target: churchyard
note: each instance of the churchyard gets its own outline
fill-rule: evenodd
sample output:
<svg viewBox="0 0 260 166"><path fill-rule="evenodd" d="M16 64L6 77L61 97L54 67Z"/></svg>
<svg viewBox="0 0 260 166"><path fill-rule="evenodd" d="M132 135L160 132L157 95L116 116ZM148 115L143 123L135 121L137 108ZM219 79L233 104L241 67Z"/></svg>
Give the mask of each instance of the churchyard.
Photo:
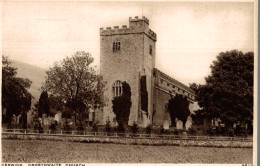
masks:
<svg viewBox="0 0 260 166"><path fill-rule="evenodd" d="M8 163L56 162L63 163L191 163L253 164L253 156L253 134L256 130L254 112L255 91L254 82L255 66L254 27L254 2L239 4L197 3L199 4L161 2L119 3L86 3L61 5L48 3L36 8L35 3L27 4L4 3L5 9L4 19L5 33L4 40L5 44L2 56L2 126L1 130L2 148L2 161ZM142 17L128 17L129 15L142 13ZM54 8L51 13L44 10ZM103 13L108 11L114 11L108 15ZM26 18L26 24L21 18Z"/></svg>

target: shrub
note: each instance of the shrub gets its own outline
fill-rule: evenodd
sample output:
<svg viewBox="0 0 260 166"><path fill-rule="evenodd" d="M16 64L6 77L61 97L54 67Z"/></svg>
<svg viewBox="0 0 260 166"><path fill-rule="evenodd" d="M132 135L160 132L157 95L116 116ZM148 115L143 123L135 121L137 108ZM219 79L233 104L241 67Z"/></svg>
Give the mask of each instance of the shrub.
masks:
<svg viewBox="0 0 260 166"><path fill-rule="evenodd" d="M226 130L226 135L232 137L234 136L234 129L230 128Z"/></svg>
<svg viewBox="0 0 260 166"><path fill-rule="evenodd" d="M164 134L164 128L162 126L160 129L160 134Z"/></svg>
<svg viewBox="0 0 260 166"><path fill-rule="evenodd" d="M235 135L240 136L242 135L242 130L240 126L238 125L237 125L234 131Z"/></svg>
<svg viewBox="0 0 260 166"><path fill-rule="evenodd" d="M80 123L77 127L77 134L80 135L84 135L84 131L85 129L82 123Z"/></svg>
<svg viewBox="0 0 260 166"><path fill-rule="evenodd" d="M211 136L214 136L216 134L216 130L212 129L214 128L209 128L211 129L206 130L206 133Z"/></svg>
<svg viewBox="0 0 260 166"><path fill-rule="evenodd" d="M179 133L180 132L176 129L176 131L175 129L173 133L175 134L173 135L178 135Z"/></svg>
<svg viewBox="0 0 260 166"><path fill-rule="evenodd" d="M77 131L80 131L85 130L84 126L81 124L80 123L77 127Z"/></svg>
<svg viewBox="0 0 260 166"><path fill-rule="evenodd" d="M169 134L169 130L166 130L162 127L160 130L160 134Z"/></svg>
<svg viewBox="0 0 260 166"><path fill-rule="evenodd" d="M72 130L72 126L68 124L70 123L66 122L65 123L63 127L63 130L67 131L71 131Z"/></svg>
<svg viewBox="0 0 260 166"><path fill-rule="evenodd" d="M145 132L148 134L151 134L152 130L152 126L150 125L149 124L146 128Z"/></svg>
<svg viewBox="0 0 260 166"><path fill-rule="evenodd" d="M137 123L135 122L134 122L132 127L131 125L131 132L134 134L136 134L139 128L138 127Z"/></svg>
<svg viewBox="0 0 260 166"><path fill-rule="evenodd" d="M95 121L92 125L92 129L94 132L98 132L98 126L96 122Z"/></svg>
<svg viewBox="0 0 260 166"><path fill-rule="evenodd" d="M120 125L120 123L124 124L123 127L127 126L129 119L130 111L131 105L132 107L131 94L131 89L128 83L124 82L122 82L122 86L123 92L121 96L116 96L112 101L112 107L113 111L116 116L116 120Z"/></svg>
<svg viewBox="0 0 260 166"><path fill-rule="evenodd" d="M235 131L234 129L234 134L237 136L242 136L247 137L248 132L247 131L246 129L241 127L242 126L236 126Z"/></svg>
<svg viewBox="0 0 260 166"><path fill-rule="evenodd" d="M41 134L43 132L43 128L39 120L37 118L34 122L34 130L38 130Z"/></svg>
<svg viewBox="0 0 260 166"><path fill-rule="evenodd" d="M169 130L164 130L164 134L170 134Z"/></svg>
<svg viewBox="0 0 260 166"><path fill-rule="evenodd" d="M188 133L192 135L195 135L196 134L196 130L192 127L188 129Z"/></svg>
<svg viewBox="0 0 260 166"><path fill-rule="evenodd" d="M117 132L122 133L126 132L125 131L125 130L122 123L119 123L118 127L117 125Z"/></svg>
<svg viewBox="0 0 260 166"><path fill-rule="evenodd" d="M220 135L221 133L220 127L218 125L216 128L216 135Z"/></svg>
<svg viewBox="0 0 260 166"><path fill-rule="evenodd" d="M107 132L111 132L111 125L109 120L106 121L105 130Z"/></svg>
<svg viewBox="0 0 260 166"><path fill-rule="evenodd" d="M57 126L56 123L52 123L49 127L49 128L52 132L56 132L57 128L55 127Z"/></svg>
<svg viewBox="0 0 260 166"><path fill-rule="evenodd" d="M247 134L248 134L252 135L253 133L253 125L249 123L248 126L248 127L247 131L248 129Z"/></svg>

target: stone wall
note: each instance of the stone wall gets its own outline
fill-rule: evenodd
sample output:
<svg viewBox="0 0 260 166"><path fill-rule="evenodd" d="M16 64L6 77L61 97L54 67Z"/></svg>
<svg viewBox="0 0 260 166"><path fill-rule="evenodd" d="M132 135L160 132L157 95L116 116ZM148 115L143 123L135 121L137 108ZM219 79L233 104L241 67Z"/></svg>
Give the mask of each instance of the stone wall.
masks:
<svg viewBox="0 0 260 166"><path fill-rule="evenodd" d="M153 70L155 66L155 62L156 54L155 55L156 47L156 43L151 39L147 37L145 37L144 40L144 60L143 64L145 71L146 77L146 81L148 96L148 123L151 123L152 119L153 107L153 101L154 93L153 89L154 85L153 78ZM152 50L152 54L151 55L149 51L151 45ZM145 127L149 124L143 124L144 128Z"/></svg>
<svg viewBox="0 0 260 166"><path fill-rule="evenodd" d="M112 29L109 27L105 29L101 28L100 31L100 72L103 77L104 81L107 82L105 89L104 95L107 100L106 105L103 109L103 115L99 118L100 124L104 124L107 120L111 121L112 126L116 125L115 121L115 116L112 109L112 103L113 97L112 86L114 82L118 80L122 82L126 81L130 85L131 91L132 97L131 95L132 105L128 124L132 125L133 122L138 120L138 112L140 112L140 72L142 72L144 67L147 80L147 86L149 103L148 110L150 113L152 109L152 71L154 67L155 60L154 58L155 52L155 48L156 34L149 29L149 21L146 17L140 18L129 18L129 29L126 25L119 29L119 26L116 26ZM120 42L120 50L113 52L113 42ZM153 48L153 55L149 55L149 48L150 44Z"/></svg>
<svg viewBox="0 0 260 166"><path fill-rule="evenodd" d="M90 143L108 143L123 144L144 145L160 145L181 146L192 146L213 147L221 147L242 148L251 148L253 147L253 143L252 141L244 140L245 141L239 140L228 140L230 141L224 140L219 141L213 140L191 139L180 139L152 138L141 138L125 137L121 137L89 136L76 136L70 135L72 136L64 135L55 135L33 134L25 134L3 133L2 135L2 139L17 139L36 140L34 139L41 140L45 140L66 141L87 142Z"/></svg>
<svg viewBox="0 0 260 166"><path fill-rule="evenodd" d="M102 37L101 53L101 57L100 64L101 65L100 72L104 79L107 83L105 89L104 95L107 99L107 105L103 109L103 118L100 124L104 124L109 119L112 123L115 116L112 109L112 103L113 95L112 86L115 81L119 80L123 82L126 81L130 85L131 91L131 95L132 105L129 119L132 121L136 120L138 107L139 89L139 71L141 71L142 56L141 55L143 51L142 39L142 36L137 34L133 35L117 35ZM121 49L119 52L115 53L112 52L112 43L117 40L121 42ZM141 56L135 56L139 54Z"/></svg>
<svg viewBox="0 0 260 166"><path fill-rule="evenodd" d="M149 21L146 17L138 18L138 16L134 17L136 18L129 18L129 27L128 27L125 25L124 24L121 28L118 26L114 26L113 28L109 27L106 27L106 29L102 28L100 28L100 35L103 36L120 35L124 34L122 35L128 34L126 35L133 34L143 34L145 35L154 41L158 40L157 39L157 35L150 29L149 28Z"/></svg>
<svg viewBox="0 0 260 166"><path fill-rule="evenodd" d="M166 120L168 121L171 126L171 121L169 112L167 112L165 105L168 104L169 98L170 100L170 95L160 90L156 89L155 90L155 111L153 119L153 125L155 125L159 126L163 125Z"/></svg>
<svg viewBox="0 0 260 166"><path fill-rule="evenodd" d="M154 71L154 97L153 95L154 111L153 124L158 126L162 126L166 121L171 125L171 121L169 112L167 112L166 107L168 103L171 96L172 95L180 94L186 96L188 100L190 103L189 108L192 113L194 109L198 109L197 102L194 102L195 98L195 95L193 91L185 85L178 81L172 78L159 70L155 68ZM188 129L192 124L192 119L188 118L186 129ZM180 125L176 127L179 129L183 129L182 125Z"/></svg>

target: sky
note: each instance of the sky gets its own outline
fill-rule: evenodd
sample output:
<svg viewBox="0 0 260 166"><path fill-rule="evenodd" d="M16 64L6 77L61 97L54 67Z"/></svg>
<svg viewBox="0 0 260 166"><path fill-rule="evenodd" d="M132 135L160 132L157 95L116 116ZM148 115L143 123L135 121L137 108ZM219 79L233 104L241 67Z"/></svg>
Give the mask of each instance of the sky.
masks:
<svg viewBox="0 0 260 166"><path fill-rule="evenodd" d="M100 43L99 28L119 26L125 25L129 26L129 17L142 16L147 17L150 21L149 27L157 34L156 51L156 60L155 67L176 79L187 85L194 82L201 84L205 83L205 77L210 74L210 66L219 53L235 49L245 52L254 51L254 6L253 2L181 2L167 1L163 2L153 1L150 2L146 1L125 2L101 1L94 2L86 1L58 1L54 2L42 1L24 1L20 2L16 1L3 1L2 6L2 48L3 54L13 60L17 60L23 62L47 69L53 65L55 61L59 61L68 56L72 55L77 51L82 50L91 53L95 60L94 63L99 71L100 51Z"/></svg>

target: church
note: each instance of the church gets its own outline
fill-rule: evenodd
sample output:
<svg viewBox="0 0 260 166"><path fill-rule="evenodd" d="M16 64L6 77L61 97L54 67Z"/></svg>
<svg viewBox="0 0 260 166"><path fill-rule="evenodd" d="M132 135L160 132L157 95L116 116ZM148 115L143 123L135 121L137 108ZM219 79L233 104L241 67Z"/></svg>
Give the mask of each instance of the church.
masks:
<svg viewBox="0 0 260 166"><path fill-rule="evenodd" d="M124 81L130 85L131 91L131 98L132 104L130 112L128 125L132 125L135 122L144 127L150 124L157 126L171 125L170 115L167 111L167 105L170 98L176 94L181 94L187 97L187 98L190 103L190 110L193 111L195 96L194 91L182 83L164 73L156 68L155 67L156 45L157 37L156 33L149 29L149 21L146 17L138 18L137 16L134 18L129 17L129 28L125 24L121 27L117 26L104 28L106 29L100 28L100 72L106 84L104 95L107 100L106 102L106 106L102 108L102 116L100 116L98 120L100 124L104 124L109 120L114 125L116 125L116 119L112 109L112 101L114 97L122 94L122 83ZM140 80L142 76L146 76L146 86L148 94L148 108L147 112L141 109L141 97L140 88L141 90ZM186 126L187 128L187 123L192 123L188 119Z"/></svg>

